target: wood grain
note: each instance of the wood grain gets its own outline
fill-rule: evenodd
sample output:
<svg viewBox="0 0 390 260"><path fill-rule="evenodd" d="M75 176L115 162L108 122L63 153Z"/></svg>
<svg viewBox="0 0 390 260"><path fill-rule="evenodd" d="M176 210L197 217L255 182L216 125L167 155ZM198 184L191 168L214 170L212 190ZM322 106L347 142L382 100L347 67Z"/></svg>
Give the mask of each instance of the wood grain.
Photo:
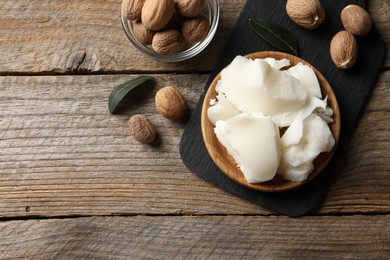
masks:
<svg viewBox="0 0 390 260"><path fill-rule="evenodd" d="M189 62L182 62L174 64L169 64L158 62L144 56L132 46L126 38L120 24L120 0L84 0L80 1L62 0L43 1L39 0L26 1L2 0L0 4L0 51L2 58L0 65L0 74L35 73L78 73L101 72L167 71L192 71L196 70L207 71L212 69L246 0L220 0L221 9L220 24L214 40L204 52ZM369 10L373 17L374 21L386 43L387 49L390 49L390 25L389 21L390 3L386 0L369 0ZM390 66L390 58L388 54L384 66Z"/></svg>
<svg viewBox="0 0 390 260"><path fill-rule="evenodd" d="M143 55L131 45L124 33L120 23L120 6L121 0L85 0L79 1L63 0L45 1L35 0L29 1L25 0L21 1L5 0L0 3L0 52L2 56L2 61L0 65L0 73L4 74L11 73L34 73L38 72L51 73L83 73L88 72L177 71L210 70L213 66L228 35L237 18L245 0L236 1L220 0L221 10L220 26L214 40L205 52L188 62L172 63L164 63L156 61Z"/></svg>
<svg viewBox="0 0 390 260"><path fill-rule="evenodd" d="M121 0L29 0L0 0L0 114L0 259L204 259L387 259L390 254L390 178L390 138L390 70L390 54L386 58L377 85L359 124L349 143L324 205L314 215L295 219L274 215L269 211L217 188L194 175L182 163L177 149L186 122L172 122L159 115L154 107L154 96L158 89L168 84L180 89L192 110L213 67L246 0L220 0L221 10L220 26L212 43L201 55L187 62L168 64L155 61L140 54L127 40L120 25L119 12ZM134 92L119 109L121 115L109 115L107 105L107 99L112 89L120 83L145 73L154 73L157 83L149 83ZM156 126L159 136L155 145L140 145L130 135L127 128L128 117L136 113L145 114ZM390 50L390 2L386 0L369 0L369 11L386 44L386 49ZM93 74L88 77L72 74Z"/></svg>
<svg viewBox="0 0 390 260"><path fill-rule="evenodd" d="M0 243L1 259L13 259L17 258L30 259L319 259L387 259L390 253L390 216L355 216L333 217L310 217L294 219L284 217L226 216L183 217L100 217L69 219L14 221L0 224L0 233L2 237Z"/></svg>
<svg viewBox="0 0 390 260"><path fill-rule="evenodd" d="M390 55L388 50L390 50L390 1L386 0L367 0L368 6L368 10L373 20L374 24L377 28L381 36L385 43L385 47L386 51L384 60L383 65L388 68L390 67Z"/></svg>
<svg viewBox="0 0 390 260"><path fill-rule="evenodd" d="M184 166L179 156L178 147L184 124L167 120L158 114L154 106L154 95L159 88L168 84L178 87L192 110L209 75L155 75L157 83L146 85L134 93L134 97L127 99L127 106L122 106L120 116L108 114L107 101L110 91L117 85L138 75L53 76L15 77L0 77L0 109L1 113L0 128L0 218L14 217L131 214L271 214L267 210L229 194L200 179ZM390 72L383 72L365 113L349 145L345 158L324 205L320 210L320 214L368 212L390 212L389 188L390 154L389 128L390 114ZM127 128L128 117L136 113L143 113L156 125L160 141L154 146L139 145L130 135Z"/></svg>

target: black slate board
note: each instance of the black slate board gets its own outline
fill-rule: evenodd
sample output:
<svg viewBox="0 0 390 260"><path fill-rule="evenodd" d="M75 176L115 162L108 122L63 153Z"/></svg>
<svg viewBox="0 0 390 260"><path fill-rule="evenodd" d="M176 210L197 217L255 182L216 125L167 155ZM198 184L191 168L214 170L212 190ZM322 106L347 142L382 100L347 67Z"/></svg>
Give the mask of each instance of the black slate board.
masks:
<svg viewBox="0 0 390 260"><path fill-rule="evenodd" d="M341 137L338 150L331 164L327 169L312 182L295 190L279 193L267 193L251 190L236 183L227 177L216 167L205 148L201 132L200 119L204 93L201 96L183 134L180 145L180 153L183 161L190 170L211 183L234 194L281 214L292 216L300 216L313 211L320 206L331 184L332 175L337 174L337 163L340 159L340 155L345 143L352 134L357 123L361 112L370 95L371 89L375 84L376 77L384 55L384 43L375 27L367 36L358 39L359 53L357 63L351 70L340 70L335 67L329 55L329 47L332 37L343 28L339 17L342 9L349 4L357 4L365 8L365 1L361 0L350 1L346 0L332 1L322 1L326 12L325 22L315 30L306 30L293 23L287 15L285 9L286 0L248 0L213 71L206 85L205 91L214 77L238 55L243 55L257 51L276 50L253 32L248 24L248 18L260 18L270 20L283 26L294 34L299 43L301 57L313 65L327 78L337 97L341 114Z"/></svg>

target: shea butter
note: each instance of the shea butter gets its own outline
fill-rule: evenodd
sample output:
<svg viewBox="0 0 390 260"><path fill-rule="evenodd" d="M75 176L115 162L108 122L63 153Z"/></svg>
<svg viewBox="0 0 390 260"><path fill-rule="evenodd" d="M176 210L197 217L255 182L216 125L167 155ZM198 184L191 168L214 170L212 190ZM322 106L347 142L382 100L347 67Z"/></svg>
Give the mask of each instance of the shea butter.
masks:
<svg viewBox="0 0 390 260"><path fill-rule="evenodd" d="M308 66L301 63L298 63L298 64L288 69L287 71L290 75L299 80L304 88L308 91L311 96L314 96L318 98L321 98L321 91L319 83L317 78L313 70Z"/></svg>
<svg viewBox="0 0 390 260"><path fill-rule="evenodd" d="M220 120L226 120L240 113L240 111L231 103L229 99L227 99L225 95L221 93L217 97L218 101L214 100L211 101L212 106L208 109L208 117L210 121L211 121L213 125L216 125L216 122Z"/></svg>
<svg viewBox="0 0 390 260"><path fill-rule="evenodd" d="M303 88L298 80L287 73L287 72L272 68L265 60L261 59L251 60L241 56L237 56L230 65L221 72L221 78L216 87L216 91L225 95L237 109L243 112L254 113L260 113L271 116L298 109L305 103L309 93Z"/></svg>
<svg viewBox="0 0 390 260"><path fill-rule="evenodd" d="M302 121L298 120L289 127L281 139L282 148L282 155L280 167L278 173L286 179L293 181L301 181L305 180L313 169L313 161L321 152L328 152L333 148L335 141L327 124L324 120L315 114L312 114Z"/></svg>
<svg viewBox="0 0 390 260"><path fill-rule="evenodd" d="M322 96L320 85L316 75L312 68L302 63L291 66L291 62L287 59L276 60L272 58L260 59L249 59L238 55L220 74L220 78L215 88L217 95L215 99L209 100L210 104L207 113L210 122L215 126L214 131L219 141L233 158L248 183L258 183L272 180L277 174L288 180L295 181L305 181L313 169L313 161L320 153L331 151L335 143L333 136L327 123L331 121L333 111L327 104L327 97Z"/></svg>
<svg viewBox="0 0 390 260"><path fill-rule="evenodd" d="M216 135L219 140L226 148L235 161L249 183L253 183L264 182L273 179L279 166L280 158L279 131L274 125L271 118L260 114L242 113L232 117L225 121L221 120L217 121L216 126L214 130Z"/></svg>

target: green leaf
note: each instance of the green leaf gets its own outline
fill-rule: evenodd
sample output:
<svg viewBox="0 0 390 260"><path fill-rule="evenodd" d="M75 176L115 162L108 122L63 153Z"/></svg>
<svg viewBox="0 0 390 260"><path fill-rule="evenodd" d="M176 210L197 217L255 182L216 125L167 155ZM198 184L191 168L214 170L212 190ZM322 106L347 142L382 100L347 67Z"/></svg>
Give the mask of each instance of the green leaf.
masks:
<svg viewBox="0 0 390 260"><path fill-rule="evenodd" d="M109 98L108 103L109 112L113 115L114 111L125 96L132 90L138 86L149 80L153 78L154 77L148 76L141 76L136 78L135 78L119 85L112 91Z"/></svg>
<svg viewBox="0 0 390 260"><path fill-rule="evenodd" d="M284 52L292 54L298 56L299 54L299 50L297 41L292 33L291 33L283 27L277 24L267 21L260 19L249 19L249 23L251 27L257 34L274 47Z"/></svg>

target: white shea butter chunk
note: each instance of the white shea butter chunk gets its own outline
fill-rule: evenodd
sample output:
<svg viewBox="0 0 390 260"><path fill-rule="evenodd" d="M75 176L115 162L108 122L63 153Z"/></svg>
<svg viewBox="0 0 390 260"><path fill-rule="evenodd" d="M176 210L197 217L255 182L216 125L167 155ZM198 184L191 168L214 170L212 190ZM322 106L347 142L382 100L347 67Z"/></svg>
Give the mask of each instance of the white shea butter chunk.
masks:
<svg viewBox="0 0 390 260"><path fill-rule="evenodd" d="M270 117L264 116L260 114L255 114L243 113L230 118L225 121L217 121L214 131L218 139L225 147L230 155L233 157L248 183L258 183L268 181L275 177L280 161L280 150L279 141L280 143L279 131L274 125Z"/></svg>
<svg viewBox="0 0 390 260"><path fill-rule="evenodd" d="M275 124L279 127L285 127L290 125L299 117L300 120L303 120L309 116L315 109L320 108L325 110L327 107L327 97L326 99L322 100L316 97L310 96L304 105L298 109L294 111L279 114L272 117L273 120Z"/></svg>
<svg viewBox="0 0 390 260"><path fill-rule="evenodd" d="M232 103L225 97L225 95L220 93L217 97L216 97L218 101L214 101L212 105L208 110L207 112L209 120L210 120L213 125L216 125L216 122L220 120L226 120L240 113L240 111L234 107Z"/></svg>
<svg viewBox="0 0 390 260"><path fill-rule="evenodd" d="M273 58L269 57L264 59L272 68L280 70L282 68L287 67L291 65L290 60L289 60L285 58L281 59L282 60L277 60Z"/></svg>
<svg viewBox="0 0 390 260"><path fill-rule="evenodd" d="M299 123L299 119L292 124L281 138L282 149L282 153L280 165L278 172L281 175L286 179L293 181L302 181L306 180L308 176L313 169L313 161L321 152L330 152L335 144L335 141L328 125L322 118L315 114L312 114Z"/></svg>
<svg viewBox="0 0 390 260"><path fill-rule="evenodd" d="M296 119L288 128L281 138L281 143L284 147L288 147L288 146L297 144L301 141L303 134L303 120L301 119L301 115L298 115Z"/></svg>
<svg viewBox="0 0 390 260"><path fill-rule="evenodd" d="M318 98L321 98L322 96L319 82L316 76L314 71L308 66L301 63L299 63L294 66L288 69L287 72L292 76L301 82L304 88L308 91L311 96L314 96Z"/></svg>
<svg viewBox="0 0 390 260"><path fill-rule="evenodd" d="M221 78L216 88L217 93L224 93L226 97L236 108L242 112L253 113L260 113L271 116L278 114L296 110L305 104L308 97L308 91L302 86L301 82L285 71L281 71L273 68L263 59L258 59L252 60L241 56L237 56L230 65L221 71Z"/></svg>

